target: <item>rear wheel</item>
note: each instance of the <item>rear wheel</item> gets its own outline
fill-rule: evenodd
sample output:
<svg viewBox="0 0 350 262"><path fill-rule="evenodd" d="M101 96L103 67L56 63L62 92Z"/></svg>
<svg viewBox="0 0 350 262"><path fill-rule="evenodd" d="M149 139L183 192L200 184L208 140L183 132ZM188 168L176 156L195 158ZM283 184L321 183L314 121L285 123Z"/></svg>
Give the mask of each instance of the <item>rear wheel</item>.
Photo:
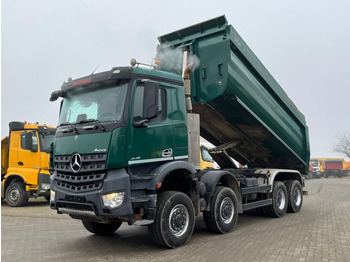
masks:
<svg viewBox="0 0 350 262"><path fill-rule="evenodd" d="M107 224L92 222L86 220L82 220L83 225L88 231L97 235L111 235L121 226L122 222L122 221L114 223L108 224Z"/></svg>
<svg viewBox="0 0 350 262"><path fill-rule="evenodd" d="M286 182L286 186L288 195L288 212L295 213L299 212L301 209L303 201L302 187L299 181L295 180L290 180Z"/></svg>
<svg viewBox="0 0 350 262"><path fill-rule="evenodd" d="M155 221L148 226L150 234L154 241L160 245L169 248L175 248L186 244L189 240L192 234L194 227L194 208L192 202L188 196L182 192L168 191L159 195L157 202L157 209Z"/></svg>
<svg viewBox="0 0 350 262"><path fill-rule="evenodd" d="M232 189L225 187L217 187L213 198L210 205L210 211L204 211L203 216L206 226L208 230L214 233L221 233L221 234L229 232L234 229L236 225L238 217L237 207L238 205L236 196Z"/></svg>
<svg viewBox="0 0 350 262"><path fill-rule="evenodd" d="M272 204L268 206L264 207L266 215L273 217L280 217L284 216L287 210L288 204L288 198L287 191L286 187L284 183L280 181L275 181L273 185L272 200Z"/></svg>
<svg viewBox="0 0 350 262"><path fill-rule="evenodd" d="M18 207L26 205L26 204L28 201L27 193L26 192L24 183L19 181L14 181L7 187L6 192L6 201L9 206L14 207Z"/></svg>

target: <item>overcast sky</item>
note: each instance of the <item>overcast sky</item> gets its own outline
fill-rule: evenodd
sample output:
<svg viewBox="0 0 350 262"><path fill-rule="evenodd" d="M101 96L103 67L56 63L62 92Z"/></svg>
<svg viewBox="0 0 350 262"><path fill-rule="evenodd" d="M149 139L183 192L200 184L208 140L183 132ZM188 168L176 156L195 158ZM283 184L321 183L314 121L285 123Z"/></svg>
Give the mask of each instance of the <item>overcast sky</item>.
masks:
<svg viewBox="0 0 350 262"><path fill-rule="evenodd" d="M107 1L72 0L66 1L3 0L1 12L1 75L1 138L8 134L8 122L19 121L37 122L56 125L58 120L59 102L48 102L51 92L59 89L62 83L69 77L76 78L91 74L100 63L97 72L109 70L114 66L126 66L134 56L139 62L150 63L155 54L158 36L225 14L228 21L238 32L306 117L310 132L311 152L312 157L340 157L332 151L332 146L336 141L337 134L350 130L350 1L346 0L331 1L327 0L292 1L269 0L211 1L153 1L149 0Z"/></svg>

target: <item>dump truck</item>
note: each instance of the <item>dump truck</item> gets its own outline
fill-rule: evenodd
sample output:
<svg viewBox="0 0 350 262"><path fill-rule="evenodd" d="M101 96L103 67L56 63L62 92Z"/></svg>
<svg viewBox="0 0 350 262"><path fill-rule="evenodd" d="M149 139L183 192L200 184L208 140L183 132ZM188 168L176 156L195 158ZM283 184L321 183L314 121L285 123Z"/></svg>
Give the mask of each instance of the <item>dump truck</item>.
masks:
<svg viewBox="0 0 350 262"><path fill-rule="evenodd" d="M350 171L350 167L349 162L345 161L344 158L329 158L324 160L324 171L325 177L333 176L339 178L347 176L350 174L349 169Z"/></svg>
<svg viewBox="0 0 350 262"><path fill-rule="evenodd" d="M2 188L1 195L2 199L6 198L7 204L12 207L17 207L26 205L30 197L37 197L42 196L49 200L50 194L50 173L49 166L50 146L53 141L56 129L55 127L36 123L34 124L13 121L9 123L9 136L4 137L1 141L1 172Z"/></svg>
<svg viewBox="0 0 350 262"><path fill-rule="evenodd" d="M311 177L312 178L318 178L325 177L324 168L324 160L315 158L311 158L310 161L311 170L309 170L309 174Z"/></svg>
<svg viewBox="0 0 350 262"><path fill-rule="evenodd" d="M73 218L81 220L84 227L92 233L100 235L113 234L123 222L133 225L148 225L150 235L156 244L169 248L174 248L184 245L189 241L194 229L195 217L202 212L205 225L210 232L221 234L230 232L235 228L239 213L254 209L263 214L274 217L283 217L287 211L294 213L301 211L303 197L304 175L308 173L309 153L308 129L305 118L231 25L227 24L226 16L222 16L158 37L159 44L154 64L148 67L142 65L135 59L131 59L131 66L114 67L109 71L94 74L73 80L69 78L57 91L52 92L50 100L62 99L58 127L52 149L52 166L50 207L60 214L67 214ZM216 147L210 153L222 169L200 170L200 135ZM233 159L249 168L238 169Z"/></svg>
<svg viewBox="0 0 350 262"><path fill-rule="evenodd" d="M325 159L324 162L324 176L327 177L333 176L338 177L342 177L343 163L344 159Z"/></svg>

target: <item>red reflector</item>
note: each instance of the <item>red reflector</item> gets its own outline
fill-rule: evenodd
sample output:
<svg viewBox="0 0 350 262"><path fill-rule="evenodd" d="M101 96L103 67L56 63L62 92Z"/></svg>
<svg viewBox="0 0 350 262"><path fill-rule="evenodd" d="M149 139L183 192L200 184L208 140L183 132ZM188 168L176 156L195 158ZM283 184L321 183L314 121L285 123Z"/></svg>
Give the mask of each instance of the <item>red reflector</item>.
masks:
<svg viewBox="0 0 350 262"><path fill-rule="evenodd" d="M71 85L74 86L86 83L90 83L92 79L90 77L89 79L81 80L77 82L75 82Z"/></svg>

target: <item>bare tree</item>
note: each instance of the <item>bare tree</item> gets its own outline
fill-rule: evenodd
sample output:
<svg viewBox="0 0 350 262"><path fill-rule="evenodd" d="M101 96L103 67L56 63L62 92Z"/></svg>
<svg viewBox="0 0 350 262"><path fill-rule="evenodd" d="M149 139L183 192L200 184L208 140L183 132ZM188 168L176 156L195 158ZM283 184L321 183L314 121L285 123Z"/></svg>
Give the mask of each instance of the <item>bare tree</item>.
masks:
<svg viewBox="0 0 350 262"><path fill-rule="evenodd" d="M334 147L333 146L333 151L341 154L346 156L350 158L350 133L346 132L345 132L337 136L338 140Z"/></svg>

